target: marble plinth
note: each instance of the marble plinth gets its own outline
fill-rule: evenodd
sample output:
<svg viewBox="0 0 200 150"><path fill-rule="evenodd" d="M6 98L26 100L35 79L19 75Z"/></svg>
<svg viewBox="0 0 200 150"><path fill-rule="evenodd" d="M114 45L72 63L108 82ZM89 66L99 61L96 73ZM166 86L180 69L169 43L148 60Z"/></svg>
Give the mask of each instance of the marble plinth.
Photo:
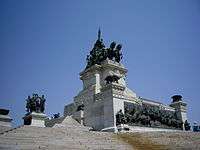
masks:
<svg viewBox="0 0 200 150"><path fill-rule="evenodd" d="M47 117L47 115L43 113L39 113L34 112L26 114L23 118L24 120L24 125L27 125L41 127L45 127L45 121Z"/></svg>
<svg viewBox="0 0 200 150"><path fill-rule="evenodd" d="M5 109L0 109L0 126L9 127L11 127L11 122L12 120L8 114L9 114L9 110Z"/></svg>

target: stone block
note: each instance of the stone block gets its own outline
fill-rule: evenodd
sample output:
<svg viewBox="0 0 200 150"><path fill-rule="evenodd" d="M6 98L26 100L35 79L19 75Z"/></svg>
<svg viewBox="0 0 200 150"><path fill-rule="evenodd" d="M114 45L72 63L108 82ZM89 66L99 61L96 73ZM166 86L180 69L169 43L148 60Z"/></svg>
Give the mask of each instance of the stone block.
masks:
<svg viewBox="0 0 200 150"><path fill-rule="evenodd" d="M24 121L24 125L27 125L41 127L45 127L45 120L47 119L47 115L43 113L40 113L32 112L27 114L23 117Z"/></svg>

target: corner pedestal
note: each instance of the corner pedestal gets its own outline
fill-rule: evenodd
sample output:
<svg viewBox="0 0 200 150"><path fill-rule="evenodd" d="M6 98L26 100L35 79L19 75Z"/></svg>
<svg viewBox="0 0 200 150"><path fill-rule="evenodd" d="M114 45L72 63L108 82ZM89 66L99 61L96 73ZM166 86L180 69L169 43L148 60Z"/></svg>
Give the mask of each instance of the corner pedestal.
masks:
<svg viewBox="0 0 200 150"><path fill-rule="evenodd" d="M24 125L27 125L41 127L45 127L45 120L47 117L47 115L43 113L39 113L33 112L31 113L29 113L24 116L26 117L23 117L24 121Z"/></svg>
<svg viewBox="0 0 200 150"><path fill-rule="evenodd" d="M185 130L184 124L187 119L187 111L186 113L187 104L181 100L180 101L176 101L171 103L170 106L174 108L175 108L175 111L176 109L178 119L182 121L183 122L182 127L183 130Z"/></svg>
<svg viewBox="0 0 200 150"><path fill-rule="evenodd" d="M5 109L0 109L0 126L9 127L11 127L11 122L12 120L8 114L9 114L9 110Z"/></svg>
<svg viewBox="0 0 200 150"><path fill-rule="evenodd" d="M11 123L12 119L7 115L1 115L0 113L0 126L11 127Z"/></svg>

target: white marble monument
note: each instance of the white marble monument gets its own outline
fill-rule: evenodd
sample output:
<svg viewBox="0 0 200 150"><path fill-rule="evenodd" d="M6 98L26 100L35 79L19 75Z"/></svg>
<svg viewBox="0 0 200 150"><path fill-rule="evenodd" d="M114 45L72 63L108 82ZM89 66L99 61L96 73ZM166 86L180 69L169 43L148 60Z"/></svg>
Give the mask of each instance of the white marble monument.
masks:
<svg viewBox="0 0 200 150"><path fill-rule="evenodd" d="M98 38L94 46L94 48L90 51L90 55L87 56L87 65L85 69L80 73L80 78L84 84L82 89L74 99L73 103L66 105L64 111L64 116L72 115L76 120L87 126L91 127L95 130L112 131L116 132L117 128L116 119L116 115L120 110L125 114L125 103L137 104L138 105L147 104L160 107L160 108L174 112L176 111L180 112L180 119L184 121L186 120L186 110L183 103L179 104L172 103L171 106L165 105L161 103L145 99L137 96L135 92L134 92L128 88L125 80L127 72L127 70L121 62L122 55L121 52L121 46L120 44L116 46L115 42L112 42L109 48L105 48L103 41L101 38L101 33L100 30L98 34ZM78 109L80 105L84 105L84 109L80 110ZM183 106L184 107L179 107L179 105Z"/></svg>

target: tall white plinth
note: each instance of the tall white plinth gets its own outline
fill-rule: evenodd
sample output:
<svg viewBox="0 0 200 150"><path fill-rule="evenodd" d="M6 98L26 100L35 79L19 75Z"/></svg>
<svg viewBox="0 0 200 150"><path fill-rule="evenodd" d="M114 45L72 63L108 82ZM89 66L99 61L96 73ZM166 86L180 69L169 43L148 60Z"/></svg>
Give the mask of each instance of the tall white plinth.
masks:
<svg viewBox="0 0 200 150"><path fill-rule="evenodd" d="M43 113L40 113L33 112L26 114L24 118L23 116L24 121L24 125L27 125L41 127L45 127L45 120L47 117L47 115Z"/></svg>

